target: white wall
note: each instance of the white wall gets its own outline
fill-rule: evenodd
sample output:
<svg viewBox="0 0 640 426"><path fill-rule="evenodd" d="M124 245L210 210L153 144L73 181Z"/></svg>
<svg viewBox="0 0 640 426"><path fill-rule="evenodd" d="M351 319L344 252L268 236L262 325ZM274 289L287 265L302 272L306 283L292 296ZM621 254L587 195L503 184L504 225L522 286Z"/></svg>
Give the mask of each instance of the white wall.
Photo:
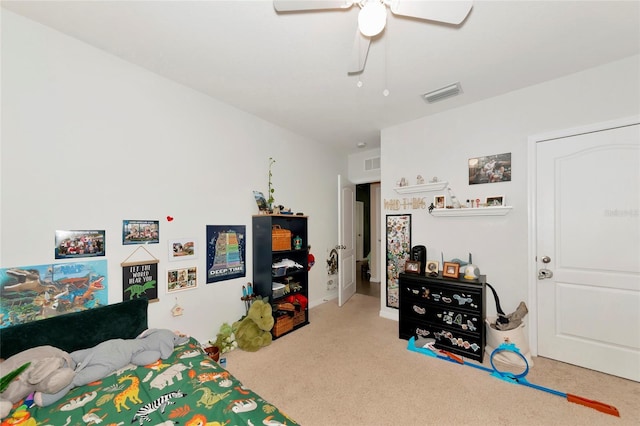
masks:
<svg viewBox="0 0 640 426"><path fill-rule="evenodd" d="M473 253L473 260L500 295L502 308L508 313L514 311L520 301L528 302L528 247L527 142L530 135L571 128L640 114L640 57L634 56L629 58L446 112L382 130L382 192L383 218L380 231L384 234L385 214L412 213L412 245L424 244L427 248L428 259L440 261L441 251L445 260L456 258L466 260L469 252ZM401 177L406 177L412 185L418 173L429 179L434 176L447 181L458 199L479 198L495 195L505 195L508 204L514 207L511 213L503 217L431 217L426 210L384 210L384 200L405 198L392 189ZM474 185L468 185L467 162L469 158L512 152L513 175L511 182ZM387 308L384 292L380 309L384 317L397 318L397 310ZM496 314L490 294L487 298L487 315ZM424 197L429 205L435 193L409 194L409 196ZM380 253L383 264L385 253Z"/></svg>
<svg viewBox="0 0 640 426"><path fill-rule="evenodd" d="M3 10L2 17L2 108L0 242L0 268L54 263L54 230L105 229L110 303L122 301L122 273L120 265L138 246L123 246L121 226L124 219L151 219L160 221L160 244L144 246L159 260L159 302L150 306L150 326L182 330L203 341L214 338L222 321L233 322L244 313L240 287L252 279L251 215L258 213L251 191L267 191L268 157L276 158L273 173L276 202L309 215L309 240L318 263L310 272L310 306L334 295L326 292L325 252L337 244L337 174L346 175L347 161L329 149L119 59L48 28ZM247 225L247 277L206 285L205 225ZM194 265L198 267L198 289L166 295L166 270ZM201 250L196 261L168 263L168 239L196 237ZM185 311L183 316L173 318L170 313L176 297ZM311 157L316 167L304 167ZM165 219L167 214L175 218L171 223Z"/></svg>

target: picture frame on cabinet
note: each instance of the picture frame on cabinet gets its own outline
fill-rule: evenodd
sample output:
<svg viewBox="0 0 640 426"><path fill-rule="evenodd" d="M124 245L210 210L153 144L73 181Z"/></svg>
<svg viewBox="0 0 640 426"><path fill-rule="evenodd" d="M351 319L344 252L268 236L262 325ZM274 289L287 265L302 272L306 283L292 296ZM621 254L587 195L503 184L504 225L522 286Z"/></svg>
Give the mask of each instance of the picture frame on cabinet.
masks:
<svg viewBox="0 0 640 426"><path fill-rule="evenodd" d="M456 279L459 278L459 269L460 265L458 263L448 262L444 262L443 269L442 273L443 277L454 278Z"/></svg>
<svg viewBox="0 0 640 426"><path fill-rule="evenodd" d="M405 272L408 273L415 274L419 274L420 272L421 263L422 262L418 261L407 260L406 262L405 260Z"/></svg>
<svg viewBox="0 0 640 426"><path fill-rule="evenodd" d="M426 263L425 273L429 276L437 276L439 272L439 263L438 261L428 260Z"/></svg>
<svg viewBox="0 0 640 426"><path fill-rule="evenodd" d="M444 209L446 206L446 199L445 195L441 195L443 194L434 196L434 201L433 203L435 208L438 209Z"/></svg>
<svg viewBox="0 0 640 426"><path fill-rule="evenodd" d="M485 201L486 206L488 207L492 207L505 206L505 199L503 195L499 195L501 196L495 196L487 197Z"/></svg>

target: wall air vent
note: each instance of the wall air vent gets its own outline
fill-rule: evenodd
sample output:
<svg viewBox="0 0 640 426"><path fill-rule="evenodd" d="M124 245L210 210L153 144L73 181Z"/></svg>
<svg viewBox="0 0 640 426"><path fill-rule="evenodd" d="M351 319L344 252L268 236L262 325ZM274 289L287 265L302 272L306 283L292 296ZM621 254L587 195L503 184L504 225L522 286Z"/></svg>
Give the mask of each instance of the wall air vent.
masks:
<svg viewBox="0 0 640 426"><path fill-rule="evenodd" d="M364 166L365 171L368 171L380 169L380 157L376 157L374 158L366 159L365 162L365 168Z"/></svg>
<svg viewBox="0 0 640 426"><path fill-rule="evenodd" d="M428 103L433 103L451 97L459 95L462 91L461 86L459 82L452 84L430 92L426 93L422 95L423 99Z"/></svg>

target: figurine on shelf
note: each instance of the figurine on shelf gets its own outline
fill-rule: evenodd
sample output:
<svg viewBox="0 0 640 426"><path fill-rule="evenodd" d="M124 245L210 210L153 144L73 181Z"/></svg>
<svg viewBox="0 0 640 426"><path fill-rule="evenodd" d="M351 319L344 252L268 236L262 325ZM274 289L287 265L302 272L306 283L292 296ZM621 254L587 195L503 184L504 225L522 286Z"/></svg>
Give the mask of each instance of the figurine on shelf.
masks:
<svg viewBox="0 0 640 426"><path fill-rule="evenodd" d="M400 182L399 186L402 187L408 186L408 182L406 178L402 177L400 181Z"/></svg>
<svg viewBox="0 0 640 426"><path fill-rule="evenodd" d="M435 175L430 182L431 183L437 183L439 181L437 177Z"/></svg>
<svg viewBox="0 0 640 426"><path fill-rule="evenodd" d="M424 184L425 183L424 178L420 175L418 175L416 179L417 180L417 184L420 185Z"/></svg>

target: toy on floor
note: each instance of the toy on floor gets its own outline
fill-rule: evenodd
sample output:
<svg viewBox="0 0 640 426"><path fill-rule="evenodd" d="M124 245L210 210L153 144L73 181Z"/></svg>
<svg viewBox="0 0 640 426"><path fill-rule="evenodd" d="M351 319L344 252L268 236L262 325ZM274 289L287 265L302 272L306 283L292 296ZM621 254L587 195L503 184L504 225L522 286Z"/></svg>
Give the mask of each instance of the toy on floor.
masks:
<svg viewBox="0 0 640 426"><path fill-rule="evenodd" d="M261 299L257 299L252 304L246 316L233 324L232 328L239 348L247 351L254 352L265 346L269 345L273 339L270 331L273 327L274 321L271 304Z"/></svg>
<svg viewBox="0 0 640 426"><path fill-rule="evenodd" d="M435 339L416 339L412 336L409 341L407 349L416 352L429 356L472 367L491 373L492 376L510 383L522 385L553 394L564 398L571 402L589 407L604 413L620 417L619 411L616 407L597 401L591 400L575 395L562 392L530 383L525 378L529 370L529 366L527 360L513 343L503 343L491 353L490 360L492 369L479 364L465 362L461 357L452 354L448 352L437 349L434 345ZM521 357L526 367L522 373L516 374L498 370L494 364L494 355L504 351L509 351Z"/></svg>

